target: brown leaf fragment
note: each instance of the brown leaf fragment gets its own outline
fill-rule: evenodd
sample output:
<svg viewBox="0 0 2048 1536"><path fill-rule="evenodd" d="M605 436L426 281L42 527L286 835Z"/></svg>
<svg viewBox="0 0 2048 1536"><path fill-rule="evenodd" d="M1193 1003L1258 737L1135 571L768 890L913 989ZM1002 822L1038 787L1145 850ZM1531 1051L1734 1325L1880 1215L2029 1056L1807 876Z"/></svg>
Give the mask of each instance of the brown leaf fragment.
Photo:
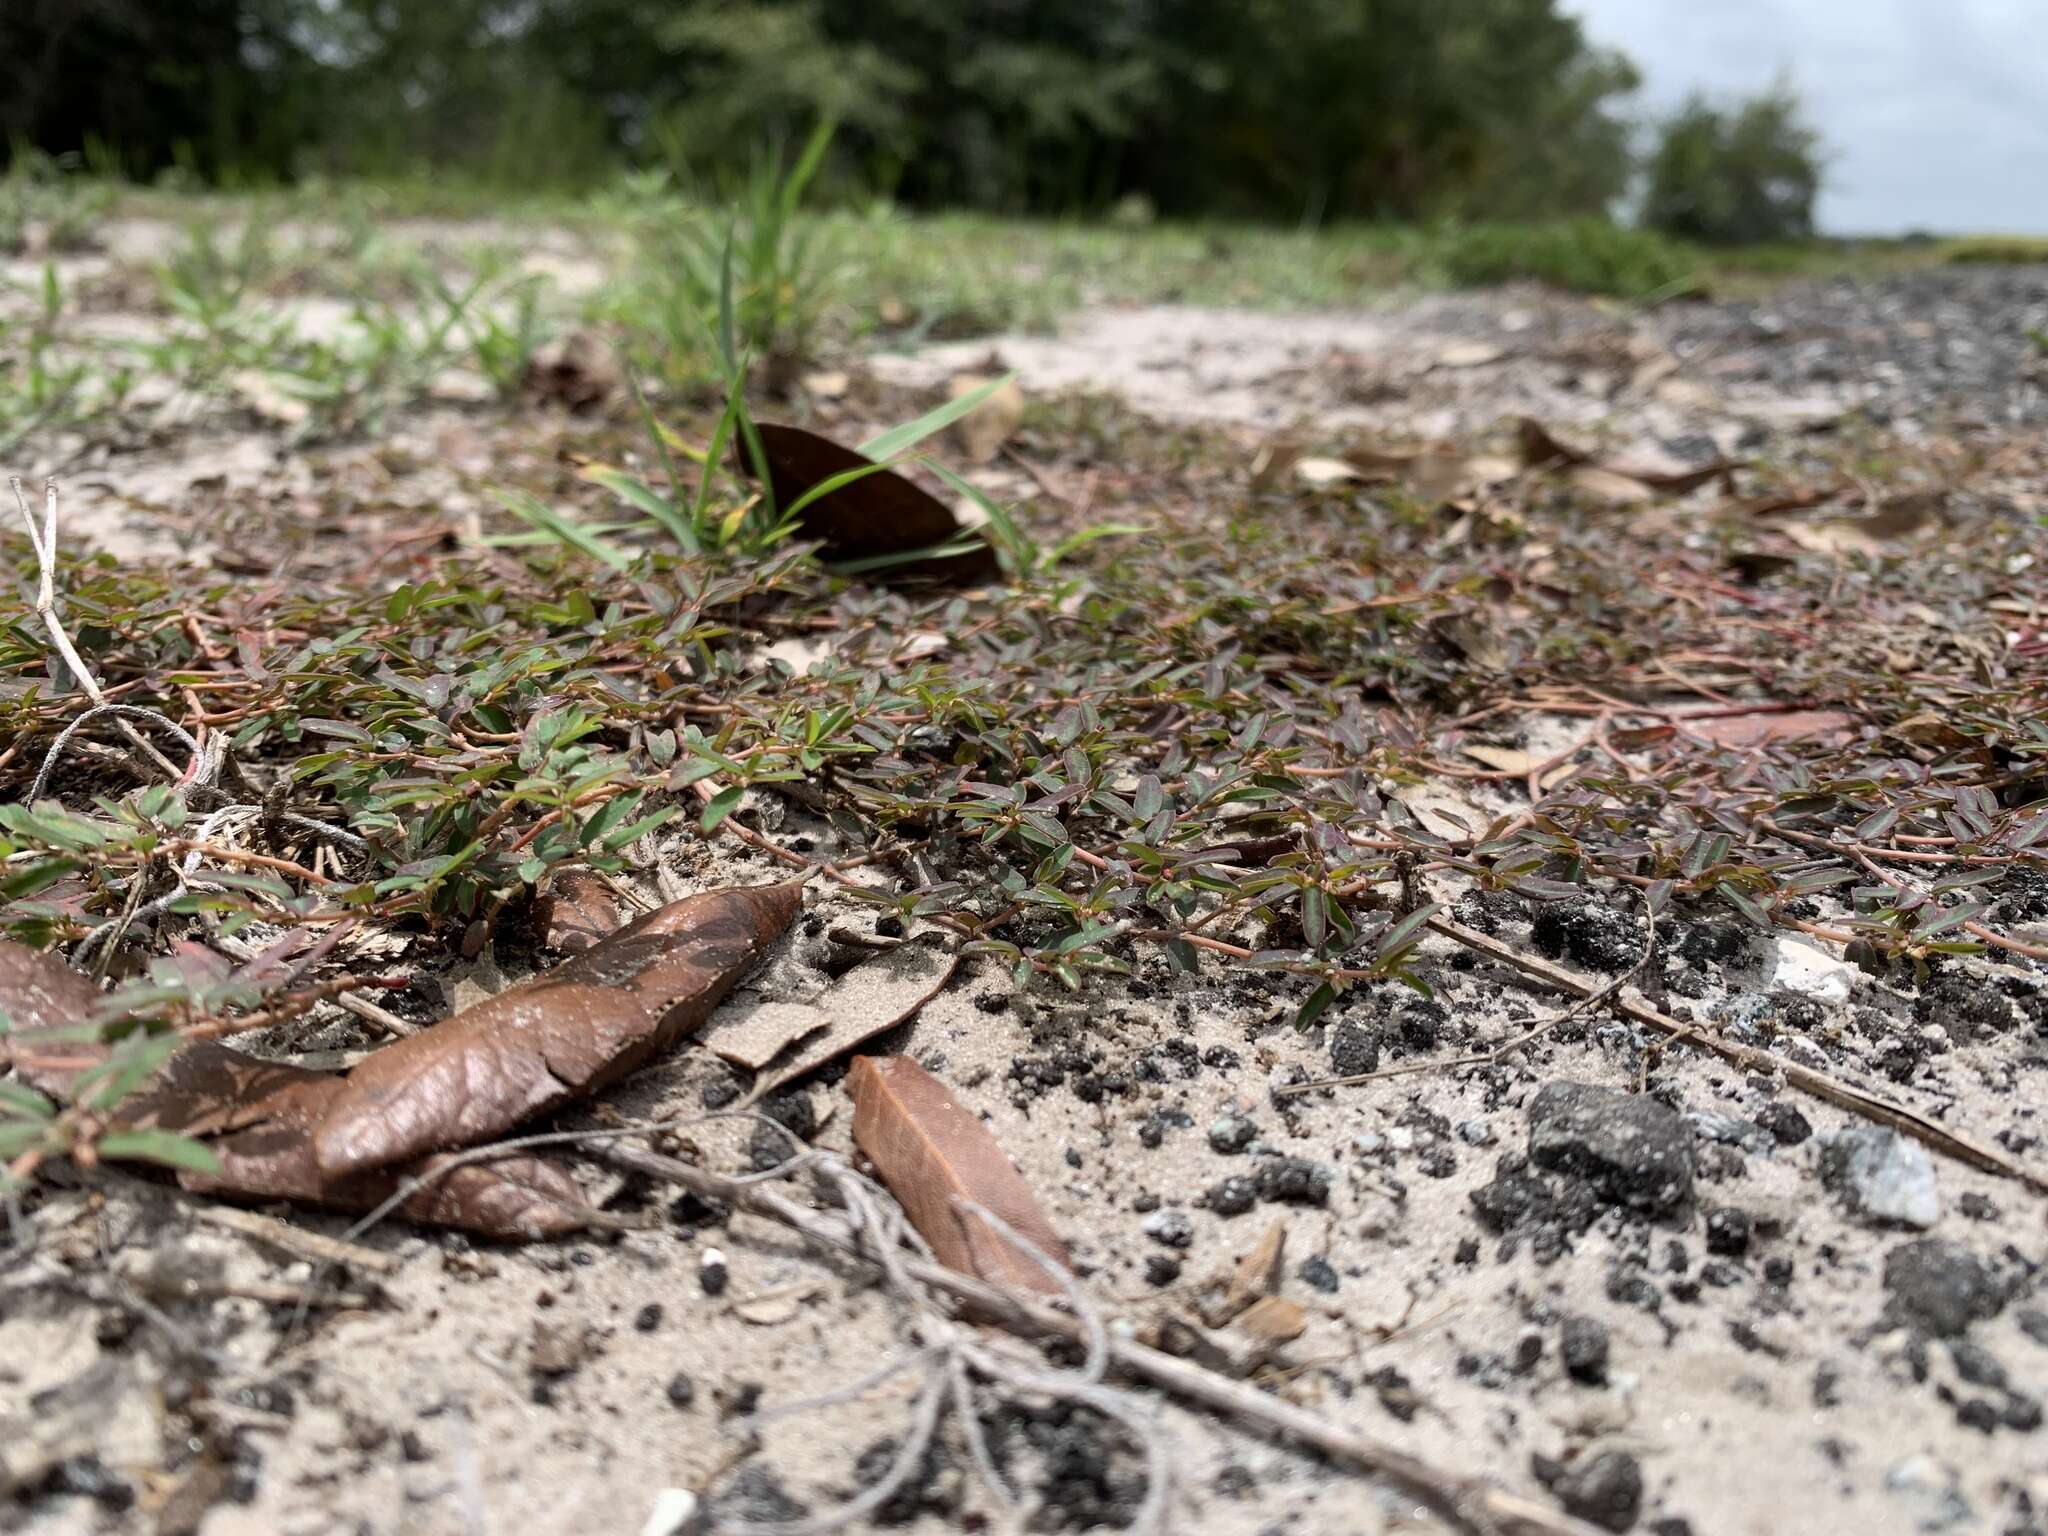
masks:
<svg viewBox="0 0 2048 1536"><path fill-rule="evenodd" d="M1584 449L1562 440L1533 418L1523 417L1518 422L1518 447L1523 464L1528 468L1561 471L1571 484L1613 502L1645 501L1654 496L1681 496L1717 479L1732 485L1732 473L1750 462L1718 458L1705 465L1682 467L1605 460Z"/></svg>
<svg viewBox="0 0 2048 1536"><path fill-rule="evenodd" d="M1288 1342L1299 1337L1306 1330L1307 1314L1299 1303L1278 1296L1266 1296L1254 1303L1237 1318L1235 1325L1263 1342L1275 1344Z"/></svg>
<svg viewBox="0 0 2048 1536"><path fill-rule="evenodd" d="M958 967L959 956L918 943L907 943L851 968L807 1006L823 1018L826 1032L805 1040L799 1056L761 1078L743 1102L742 1108L818 1070L882 1033L908 1021L948 984ZM716 1042L713 1048L727 1054Z"/></svg>
<svg viewBox="0 0 2048 1536"><path fill-rule="evenodd" d="M521 382L522 393L529 401L563 406L574 412L595 411L607 405L620 390L622 377L611 348L595 333L579 329L536 350L527 366Z"/></svg>
<svg viewBox="0 0 2048 1536"><path fill-rule="evenodd" d="M1025 397L1015 380L1011 379L1001 385L953 427L953 435L970 462L980 464L990 463L1022 424L1025 412ZM954 376L949 382L948 397L956 400L990 383L988 376L969 372Z"/></svg>
<svg viewBox="0 0 2048 1536"><path fill-rule="evenodd" d="M217 1172L179 1171L179 1183L189 1191L248 1200L284 1199L350 1211L370 1211L391 1197L410 1178L435 1173L453 1160L442 1155L390 1170L336 1177L323 1174L314 1156L312 1133L345 1086L340 1076L255 1057L215 1042L198 1042L172 1058L144 1090L123 1102L109 1118L109 1130L161 1129L201 1139L218 1162ZM595 1219L572 1175L558 1165L530 1155L511 1156L460 1166L424 1183L398 1206L397 1214L426 1224L457 1227L501 1238L543 1238L579 1231Z"/></svg>
<svg viewBox="0 0 2048 1536"><path fill-rule="evenodd" d="M355 1068L313 1134L321 1172L331 1177L408 1161L428 1152L489 1141L525 1121L618 1080L694 1031L791 922L802 904L800 882L705 892L649 913L549 972L509 989L426 1030L378 1049Z"/></svg>
<svg viewBox="0 0 2048 1536"><path fill-rule="evenodd" d="M1227 1295L1230 1316L1240 1313L1261 1297L1269 1297L1277 1292L1284 1256L1287 1231L1284 1219L1275 1219L1255 1247L1241 1257L1233 1273Z"/></svg>
<svg viewBox="0 0 2048 1536"><path fill-rule="evenodd" d="M751 1071L758 1071L795 1043L830 1026L832 1017L815 1004L767 1000L747 1006L732 1004L721 1010L716 1026L703 1042L720 1058Z"/></svg>
<svg viewBox="0 0 2048 1536"><path fill-rule="evenodd" d="M1530 468L1558 468L1589 464L1595 460L1591 453L1561 440L1533 417L1518 418L1517 427L1518 448L1524 465Z"/></svg>
<svg viewBox="0 0 2048 1536"><path fill-rule="evenodd" d="M534 903L533 925L544 946L567 954L587 949L623 926L626 916L611 885L592 870L570 869L556 873L548 889Z"/></svg>
<svg viewBox="0 0 2048 1536"><path fill-rule="evenodd" d="M0 1037L0 1068L10 1064L23 1082L61 1101L69 1101L79 1075L106 1062L111 1048L89 1025L107 999L97 986L60 957L9 939L0 939L0 1016L4 1016L8 1032Z"/></svg>
<svg viewBox="0 0 2048 1536"><path fill-rule="evenodd" d="M1743 749L1801 741L1839 742L1848 739L1856 723L1854 716L1832 710L1761 711L1679 720L1682 731L1721 747Z"/></svg>
<svg viewBox="0 0 2048 1536"><path fill-rule="evenodd" d="M882 468L810 502L797 516L804 537L820 541L826 559L845 560L900 554L953 541L964 531L952 510L901 473ZM791 507L816 486L835 476L873 464L866 456L806 429L762 423L758 429L777 508ZM951 581L983 581L1000 573L993 550L985 545L965 554L889 567L882 575ZM756 468L743 443L734 450L741 473L755 476Z"/></svg>
<svg viewBox="0 0 2048 1536"><path fill-rule="evenodd" d="M1043 1266L960 1205L969 1201L991 1212L1058 1265L1068 1265L1068 1252L1021 1176L981 1121L911 1057L855 1057L847 1082L855 1107L853 1138L942 1265L993 1283L1035 1292L1056 1292L1061 1288Z"/></svg>

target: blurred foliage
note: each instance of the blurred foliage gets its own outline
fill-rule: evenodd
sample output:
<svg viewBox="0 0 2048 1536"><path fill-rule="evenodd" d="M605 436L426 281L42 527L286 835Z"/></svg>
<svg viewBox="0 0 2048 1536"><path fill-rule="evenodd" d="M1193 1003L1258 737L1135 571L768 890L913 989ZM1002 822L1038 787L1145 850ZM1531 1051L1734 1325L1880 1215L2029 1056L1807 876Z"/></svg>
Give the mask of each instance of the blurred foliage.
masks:
<svg viewBox="0 0 2048 1536"><path fill-rule="evenodd" d="M521 188L591 186L623 163L662 167L716 187L745 170L745 146L798 140L821 118L842 125L832 176L912 205L1057 212L1106 208L1127 199L1173 214L1214 213L1315 222L1325 217L1522 218L1604 212L1631 172L1628 126L1617 110L1637 79L1624 58L1591 47L1558 0L1022 0L971 6L924 0L367 0L23 0L0 11L0 132L53 152L89 150L136 175L179 167L215 183L270 183L316 172L392 178L424 168Z"/></svg>
<svg viewBox="0 0 2048 1536"><path fill-rule="evenodd" d="M1813 207L1823 178L1819 136L1802 122L1797 97L1784 85L1749 100L1721 109L1696 96L1662 125L1649 162L1642 220L1649 227L1699 242L1723 245L1809 239L1814 232Z"/></svg>

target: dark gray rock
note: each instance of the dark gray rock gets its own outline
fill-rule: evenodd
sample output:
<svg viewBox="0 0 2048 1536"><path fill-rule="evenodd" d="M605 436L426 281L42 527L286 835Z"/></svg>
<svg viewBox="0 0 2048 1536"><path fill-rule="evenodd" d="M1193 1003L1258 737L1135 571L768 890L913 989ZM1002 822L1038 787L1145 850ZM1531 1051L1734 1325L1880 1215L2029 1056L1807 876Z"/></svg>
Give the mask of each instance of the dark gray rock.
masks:
<svg viewBox="0 0 2048 1536"><path fill-rule="evenodd" d="M1558 1081L1543 1088L1530 1108L1529 1153L1533 1164L1585 1180L1605 1201L1654 1214L1665 1214L1689 1202L1693 1190L1694 1156L1692 1130L1681 1117L1650 1096L1626 1094L1588 1084Z"/></svg>
<svg viewBox="0 0 2048 1536"><path fill-rule="evenodd" d="M1169 1207L1157 1210L1147 1216L1141 1227L1145 1235L1167 1247L1185 1249L1192 1244L1194 1233L1192 1221L1186 1212L1177 1208Z"/></svg>
<svg viewBox="0 0 2048 1536"><path fill-rule="evenodd" d="M1231 1154L1243 1152L1258 1136L1258 1127L1250 1118L1240 1114L1227 1113L1215 1120L1208 1129L1207 1138L1212 1149L1218 1153Z"/></svg>
<svg viewBox="0 0 2048 1536"><path fill-rule="evenodd" d="M2008 1288L1990 1264L1966 1247L1942 1239L1922 1238L1896 1245L1886 1257L1883 1274L1887 1318L1935 1338L1959 1338L1973 1322L1996 1316L2008 1299Z"/></svg>
<svg viewBox="0 0 2048 1536"><path fill-rule="evenodd" d="M1336 1074L1342 1076L1355 1076L1377 1071L1380 1058L1380 1045L1376 1032L1355 1021L1346 1019L1338 1022L1331 1034L1329 1049L1330 1060Z"/></svg>
<svg viewBox="0 0 2048 1536"><path fill-rule="evenodd" d="M1605 1382L1610 1354L1610 1337L1605 1325L1591 1318L1576 1315L1565 1318L1561 1329L1560 1352L1567 1372L1573 1379L1586 1384L1595 1385Z"/></svg>
<svg viewBox="0 0 2048 1536"><path fill-rule="evenodd" d="M1604 1450L1578 1460L1562 1470L1553 1484L1553 1491L1569 1513L1614 1532L1625 1532L1633 1526L1641 1510L1644 1483L1639 1465L1633 1456L1621 1450Z"/></svg>
<svg viewBox="0 0 2048 1536"><path fill-rule="evenodd" d="M1251 1209L1258 1197L1258 1191L1251 1179L1234 1175L1220 1181L1209 1190L1206 1197L1208 1208L1218 1214L1226 1217L1240 1215Z"/></svg>
<svg viewBox="0 0 2048 1536"><path fill-rule="evenodd" d="M1256 1176L1256 1193L1261 1200L1298 1204L1325 1205L1334 1178L1333 1171L1326 1165L1297 1158L1276 1158L1261 1165Z"/></svg>

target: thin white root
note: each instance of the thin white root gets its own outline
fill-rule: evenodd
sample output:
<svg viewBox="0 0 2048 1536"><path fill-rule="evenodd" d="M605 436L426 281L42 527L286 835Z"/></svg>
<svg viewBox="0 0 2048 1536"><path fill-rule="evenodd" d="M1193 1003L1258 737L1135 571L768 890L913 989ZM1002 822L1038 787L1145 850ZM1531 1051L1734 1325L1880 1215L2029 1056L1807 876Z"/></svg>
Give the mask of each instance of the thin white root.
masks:
<svg viewBox="0 0 2048 1536"><path fill-rule="evenodd" d="M100 683L77 651L59 616L55 586L57 564L59 493L55 479L44 482L45 513L42 525L38 526L19 477L10 477L10 484L38 562L39 580L36 610L71 675L95 707L106 703ZM118 724L133 746L155 761L161 770L177 779L180 771L124 719Z"/></svg>

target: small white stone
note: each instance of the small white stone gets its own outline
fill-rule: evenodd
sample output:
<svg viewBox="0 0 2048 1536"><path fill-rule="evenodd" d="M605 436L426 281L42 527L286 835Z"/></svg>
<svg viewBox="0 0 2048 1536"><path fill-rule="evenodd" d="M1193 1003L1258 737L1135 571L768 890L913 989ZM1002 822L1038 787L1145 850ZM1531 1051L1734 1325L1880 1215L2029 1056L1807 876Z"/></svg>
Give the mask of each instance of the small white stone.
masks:
<svg viewBox="0 0 2048 1536"><path fill-rule="evenodd" d="M698 1508L697 1496L688 1490L672 1487L662 1489L657 1495L650 1513L639 1536L679 1536L695 1519Z"/></svg>
<svg viewBox="0 0 2048 1536"><path fill-rule="evenodd" d="M1771 980L1772 987L1799 993L1825 1003L1846 1003L1859 972L1853 965L1834 957L1810 942L1794 937L1780 937L1776 944L1776 961Z"/></svg>

